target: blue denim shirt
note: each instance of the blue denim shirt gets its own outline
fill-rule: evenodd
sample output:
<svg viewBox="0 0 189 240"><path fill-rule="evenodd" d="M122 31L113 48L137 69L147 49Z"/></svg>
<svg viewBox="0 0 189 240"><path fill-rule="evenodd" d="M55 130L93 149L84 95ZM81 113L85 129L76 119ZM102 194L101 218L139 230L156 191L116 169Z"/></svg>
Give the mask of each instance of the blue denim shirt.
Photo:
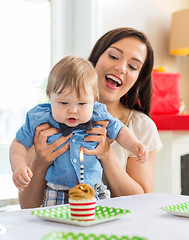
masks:
<svg viewBox="0 0 189 240"><path fill-rule="evenodd" d="M74 187L77 183L77 178L80 183L80 165L81 165L79 157L80 151L80 147L84 147L88 149L93 149L97 146L97 142L86 142L82 139L88 134L83 130L77 129L73 131L73 135L70 139L70 148L63 154L57 158L49 168L46 175L46 180L51 183L55 184L62 185L69 187ZM50 103L46 103L38 105L29 111L26 116L26 120L24 124L18 131L16 134L16 139L26 147L29 148L33 145L33 141L35 133L35 128L39 125L43 123L48 123L54 127L59 129L59 124L55 121L53 117ZM110 121L107 127L107 136L111 139L115 139L117 136L120 130L124 125L119 119L113 117L107 110L106 105L96 102L95 101L93 113L91 120L93 121L106 120ZM95 155L84 155L84 182L92 186L92 187L102 179L102 168L100 162ZM59 133L48 137L47 142L49 145L59 138L63 135ZM62 147L65 143L59 147Z"/></svg>

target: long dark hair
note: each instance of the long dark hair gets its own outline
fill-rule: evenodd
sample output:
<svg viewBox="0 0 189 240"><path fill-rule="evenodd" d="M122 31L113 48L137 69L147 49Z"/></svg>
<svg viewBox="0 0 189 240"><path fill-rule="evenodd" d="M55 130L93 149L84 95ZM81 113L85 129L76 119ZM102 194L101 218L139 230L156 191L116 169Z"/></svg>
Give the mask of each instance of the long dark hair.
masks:
<svg viewBox="0 0 189 240"><path fill-rule="evenodd" d="M147 38L143 33L132 28L128 28L122 27L124 28L117 28L110 31L103 35L96 43L88 59L93 64L94 68L99 58L106 50L108 48L114 43L124 38L133 37L138 39L146 45L147 51L147 55L144 63L140 72L137 80L133 86L125 95L121 97L120 102L128 108L137 110L149 115L151 101L152 87L151 73L153 68L154 60L154 56L152 47Z"/></svg>

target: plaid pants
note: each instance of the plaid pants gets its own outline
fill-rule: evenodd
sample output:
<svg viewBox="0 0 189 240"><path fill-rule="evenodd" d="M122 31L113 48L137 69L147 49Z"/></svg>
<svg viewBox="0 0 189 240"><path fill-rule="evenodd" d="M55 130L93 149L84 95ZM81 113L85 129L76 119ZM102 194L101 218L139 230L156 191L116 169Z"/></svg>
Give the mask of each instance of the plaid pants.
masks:
<svg viewBox="0 0 189 240"><path fill-rule="evenodd" d="M57 190L50 188L52 187L47 186L47 187L44 192L44 198L43 202L42 207L58 205L65 204L66 204L70 201L68 201L69 197L68 192L69 194L69 190ZM102 181L98 183L94 186L95 194L95 196L97 200L103 199L110 198L110 191L108 190L106 185L104 185Z"/></svg>

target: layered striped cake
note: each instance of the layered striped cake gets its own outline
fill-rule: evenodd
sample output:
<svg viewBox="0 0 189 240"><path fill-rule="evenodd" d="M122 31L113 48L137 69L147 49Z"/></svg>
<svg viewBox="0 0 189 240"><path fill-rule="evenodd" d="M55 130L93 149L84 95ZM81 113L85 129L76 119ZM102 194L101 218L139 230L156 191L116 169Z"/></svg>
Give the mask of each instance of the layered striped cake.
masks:
<svg viewBox="0 0 189 240"><path fill-rule="evenodd" d="M86 221L90 221L94 220L95 216L96 198L94 197L95 193L94 189L89 185L87 184L79 184L75 186L76 187L70 189L69 192L69 203L71 215L71 219L73 220Z"/></svg>

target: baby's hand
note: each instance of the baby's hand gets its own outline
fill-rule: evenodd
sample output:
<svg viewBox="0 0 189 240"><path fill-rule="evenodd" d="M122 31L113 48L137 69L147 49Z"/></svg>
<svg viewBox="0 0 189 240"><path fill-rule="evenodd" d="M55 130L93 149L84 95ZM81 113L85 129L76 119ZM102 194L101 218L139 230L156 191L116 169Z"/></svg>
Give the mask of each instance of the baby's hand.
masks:
<svg viewBox="0 0 189 240"><path fill-rule="evenodd" d="M13 181L15 185L19 190L23 191L25 187L27 187L30 182L33 175L33 174L30 168L28 167L24 167L26 168L21 168L16 170L15 172L14 170L13 177Z"/></svg>
<svg viewBox="0 0 189 240"><path fill-rule="evenodd" d="M148 152L145 146L144 145L139 143L139 145L138 143L136 147L135 150L136 148L136 153L134 153L137 157L137 159L138 157L137 162L144 163L147 161L148 157Z"/></svg>

